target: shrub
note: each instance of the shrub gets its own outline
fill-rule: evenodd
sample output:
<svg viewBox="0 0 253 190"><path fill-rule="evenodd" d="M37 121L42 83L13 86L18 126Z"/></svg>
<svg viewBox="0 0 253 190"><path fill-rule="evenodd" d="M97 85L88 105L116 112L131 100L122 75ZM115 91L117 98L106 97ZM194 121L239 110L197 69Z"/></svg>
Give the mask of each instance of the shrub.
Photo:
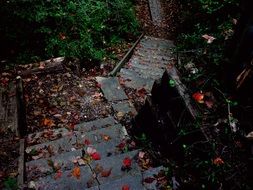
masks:
<svg viewBox="0 0 253 190"><path fill-rule="evenodd" d="M83 59L101 60L106 54L105 49L112 44L116 43L130 34L136 34L138 26L130 0L112 0L108 1L100 0L48 0L44 1L20 0L5 1L1 6L0 11L2 19L1 23L4 27L0 30L1 36L1 41L5 43L9 47L8 52L12 52L16 56L23 61L27 61L27 56L32 57L32 59L45 58L60 56L73 57Z"/></svg>

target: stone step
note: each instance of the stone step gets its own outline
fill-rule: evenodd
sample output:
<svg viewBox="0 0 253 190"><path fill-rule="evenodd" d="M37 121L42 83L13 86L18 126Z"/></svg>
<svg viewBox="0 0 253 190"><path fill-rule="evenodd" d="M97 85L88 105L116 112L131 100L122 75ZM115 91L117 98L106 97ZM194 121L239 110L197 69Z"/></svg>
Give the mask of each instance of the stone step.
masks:
<svg viewBox="0 0 253 190"><path fill-rule="evenodd" d="M72 175L72 170L65 171L59 174L52 174L42 178L37 179L39 180L28 182L33 185L34 189L45 190L83 190L88 189L89 186L99 186L98 182L94 179L93 173L88 166L82 166L84 167L80 167L80 177L78 178Z"/></svg>
<svg viewBox="0 0 253 190"><path fill-rule="evenodd" d="M169 65L169 62L166 61L160 62L148 60L144 60L139 57L132 57L134 58L130 59L128 63L130 64L134 63L132 64L137 64L149 67L164 69L165 68Z"/></svg>
<svg viewBox="0 0 253 190"><path fill-rule="evenodd" d="M90 189L92 190L120 190L124 188L125 187L129 187L129 190L145 190L145 188L142 184L142 178L141 173L133 176L131 175L126 176L108 183L100 185L98 189L98 187L94 187Z"/></svg>
<svg viewBox="0 0 253 190"><path fill-rule="evenodd" d="M139 74L134 71L128 69L122 68L120 72L120 77L122 77L124 81L124 84L126 87L138 90L138 89L145 88L149 93L152 88L154 81L154 79L148 78L142 78Z"/></svg>
<svg viewBox="0 0 253 190"><path fill-rule="evenodd" d="M173 55L173 51L172 53L171 49L156 49L146 48L140 47L135 50L135 54L142 54L146 56L148 56L152 55L158 57L165 57L163 56L171 57Z"/></svg>
<svg viewBox="0 0 253 190"><path fill-rule="evenodd" d="M80 179L78 179L72 175L72 170L64 171L58 177L58 179L54 179L57 174L52 174L48 176L42 178L42 177L35 181L32 181L36 189L46 190L65 189L81 190L86 189L96 189L103 184L108 183L112 181L117 180L126 176L136 176L140 174L140 171L136 162L135 163L135 159L138 153L138 150L128 152L120 155L114 156L99 160L93 161L87 166L83 166L79 167L81 172L80 173ZM122 166L124 158L129 158L132 162L131 170L127 171L122 171ZM108 169L112 169L110 175L106 177L102 177L99 168L102 168L102 172ZM93 178L96 177L96 179Z"/></svg>
<svg viewBox="0 0 253 190"><path fill-rule="evenodd" d="M161 61L164 62L168 62L172 60L172 56L170 55L167 56L167 55L164 56L154 55L150 53L143 53L137 51L133 53L135 54L134 55L135 57L139 57L143 60L149 61L148 60L152 62L157 62L155 61L159 62Z"/></svg>
<svg viewBox="0 0 253 190"><path fill-rule="evenodd" d="M60 128L56 129L47 129L37 133L29 134L27 138L27 145L29 146L38 144L45 143L49 141L56 140L63 137L70 135L73 133L70 129L64 128ZM74 128L75 131L86 132L87 132L105 127L116 124L116 120L113 117L109 116L108 117L102 118L97 119L92 121L86 122L79 124L77 124Z"/></svg>
<svg viewBox="0 0 253 190"><path fill-rule="evenodd" d="M95 120L91 121L78 124L75 126L75 130L82 132L88 132L90 131L99 129L105 127L114 125L118 122L111 116L107 116L109 117L102 118Z"/></svg>
<svg viewBox="0 0 253 190"><path fill-rule="evenodd" d="M132 70L139 74L140 76L144 78L149 78L147 77L154 79L156 79L161 78L161 77L163 74L165 70L166 69L163 69L155 67L144 65L134 63L130 63L125 66L128 67L129 70Z"/></svg>
<svg viewBox="0 0 253 190"><path fill-rule="evenodd" d="M31 146L26 148L26 152L30 155L35 155L35 157L31 157L34 159L39 160L37 159L48 158L64 152L67 152L82 148L89 142L89 143L93 145L104 141L115 140L121 141L120 140L125 138L127 135L126 128L119 124L116 125L111 125L104 128L99 129L91 131L86 133L82 133L79 131L75 131L70 135L72 136L66 136L62 138L52 141L36 145ZM37 152L36 154L33 152Z"/></svg>
<svg viewBox="0 0 253 190"><path fill-rule="evenodd" d="M149 2L148 0L149 4L151 16L152 21L154 25L160 26L162 23L163 16L162 15L162 9L161 4L159 0L149 0Z"/></svg>
<svg viewBox="0 0 253 190"><path fill-rule="evenodd" d="M151 43L156 44L154 43L159 44L167 45L170 44L171 46L175 46L174 45L173 41L163 38L159 38L150 36L144 36L142 40L140 41L143 42Z"/></svg>
<svg viewBox="0 0 253 190"><path fill-rule="evenodd" d="M124 100L128 99L128 98L124 91L121 87L117 78L118 77L111 77L107 78L103 77L96 77L97 82L100 84L102 91L106 99L111 102L116 101Z"/></svg>
<svg viewBox="0 0 253 190"><path fill-rule="evenodd" d="M37 177L42 177L52 173L55 172L53 166L48 164L52 162L55 166L55 168L59 168L62 170L60 171L70 170L74 168L75 164L82 165L85 163L83 158L82 157L82 151L88 152L86 151L90 148L97 151L101 157L101 159L105 159L108 157L117 155L122 153L122 150L119 149L118 146L121 142L120 138L114 140L110 140L96 144L92 145L87 145L80 149L68 152L63 153L46 159L33 160L29 162L26 163L26 168L27 180L29 181L39 178Z"/></svg>
<svg viewBox="0 0 253 190"><path fill-rule="evenodd" d="M146 46L148 47L143 47L143 45L139 44L136 48L135 52L136 51L145 52L149 52L153 54L159 54L157 55L162 54L160 55L167 54L171 54L172 48L163 48L155 47L149 46L151 47Z"/></svg>
<svg viewBox="0 0 253 190"><path fill-rule="evenodd" d="M134 115L138 114L137 113L137 112L133 104L129 101L120 101L122 102L113 103L112 106L115 113L116 111L116 116L117 114L117 113L121 112L123 115L131 113L129 114Z"/></svg>
<svg viewBox="0 0 253 190"><path fill-rule="evenodd" d="M102 176L101 173L99 173L97 174L97 178L100 184L105 184L118 179L122 178L126 176L138 176L140 173L140 169L137 163L138 156L139 150L136 150L129 152L115 156L106 158L101 160L95 161L90 164L93 171L96 171L97 169L102 167L104 171L112 170L109 176L105 177ZM126 159L130 160L131 164L131 168L127 169L123 169L123 160L124 160Z"/></svg>
<svg viewBox="0 0 253 190"><path fill-rule="evenodd" d="M72 132L69 129L65 128L59 128L57 129L47 129L40 132L35 133L31 134L28 135L27 140L27 145L32 145L39 144L54 140L61 138L65 136L66 136Z"/></svg>

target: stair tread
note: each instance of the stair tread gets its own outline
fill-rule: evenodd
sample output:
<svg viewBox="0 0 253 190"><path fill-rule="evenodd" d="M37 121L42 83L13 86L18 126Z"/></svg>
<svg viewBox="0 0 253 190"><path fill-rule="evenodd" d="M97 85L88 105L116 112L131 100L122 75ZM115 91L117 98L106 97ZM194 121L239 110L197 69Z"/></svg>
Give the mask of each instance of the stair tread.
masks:
<svg viewBox="0 0 253 190"><path fill-rule="evenodd" d="M100 84L102 91L106 99L110 102L122 100L124 100L128 99L128 98L124 91L121 87L117 78L118 77L111 77L107 78L103 77L96 77L97 82Z"/></svg>
<svg viewBox="0 0 253 190"><path fill-rule="evenodd" d="M127 136L127 133L125 127L124 127L120 124L115 124L117 125L109 126L103 128L91 131L86 133L82 133L78 131L74 131L72 135L71 136L67 136L56 140L44 143L31 146L26 148L26 151L28 154L35 151L40 155L39 157L35 157L35 159L47 158L61 153L64 152L68 152L77 149L81 148L85 145L85 141L89 141L89 143L94 144L100 143L104 141L104 137L119 141Z"/></svg>

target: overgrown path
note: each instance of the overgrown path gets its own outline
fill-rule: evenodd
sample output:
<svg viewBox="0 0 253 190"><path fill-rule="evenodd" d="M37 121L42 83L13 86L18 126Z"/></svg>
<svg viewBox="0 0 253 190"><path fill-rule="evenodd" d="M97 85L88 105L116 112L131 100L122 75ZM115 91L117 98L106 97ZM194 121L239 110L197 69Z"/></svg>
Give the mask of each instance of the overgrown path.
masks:
<svg viewBox="0 0 253 190"><path fill-rule="evenodd" d="M48 131L46 130L28 135L27 142L28 146L25 151L27 154L26 171L27 183L30 188L41 189L99 189L103 190L120 189L129 189L133 190L148 189L158 189L167 184L164 172L162 166L154 167L150 167L148 155L142 150L138 149L135 143L128 134L127 129L132 126L124 126L124 118L132 119L137 113L134 105L138 104L138 101L144 101L146 95L150 93L155 80L161 78L165 70L170 68L173 64L174 58L172 52L173 42L168 40L148 36L144 36L135 49L131 58L115 77L96 77L97 84L100 88L112 112L105 117L101 117L91 121L77 124L71 128L64 127ZM155 25L159 26L162 21L162 14L160 0L150 0L151 16ZM134 95L138 94L140 97L132 101Z"/></svg>

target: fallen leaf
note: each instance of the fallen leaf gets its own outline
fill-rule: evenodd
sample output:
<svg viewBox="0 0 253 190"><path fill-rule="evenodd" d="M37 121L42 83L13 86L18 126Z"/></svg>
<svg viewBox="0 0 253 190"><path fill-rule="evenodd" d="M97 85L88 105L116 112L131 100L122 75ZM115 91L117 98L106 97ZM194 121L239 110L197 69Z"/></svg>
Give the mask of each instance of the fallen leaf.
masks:
<svg viewBox="0 0 253 190"><path fill-rule="evenodd" d="M201 92L197 92L192 95L193 99L199 103L204 103L204 94L200 93Z"/></svg>
<svg viewBox="0 0 253 190"><path fill-rule="evenodd" d="M101 173L101 177L107 177L111 175L112 168L108 169L110 170L103 170Z"/></svg>
<svg viewBox="0 0 253 190"><path fill-rule="evenodd" d="M140 96L140 97L144 98L147 93L146 89L145 88L141 88L137 90L138 96Z"/></svg>
<svg viewBox="0 0 253 190"><path fill-rule="evenodd" d="M75 178L80 179L81 173L81 171L79 167L75 167L72 171L72 176L77 177Z"/></svg>
<svg viewBox="0 0 253 190"><path fill-rule="evenodd" d="M213 42L216 38L215 38L212 36L205 34L201 36L203 37L201 38L203 38L208 41L206 42L209 44Z"/></svg>
<svg viewBox="0 0 253 190"><path fill-rule="evenodd" d="M87 154L91 155L97 152L98 151L94 148L89 146L87 149Z"/></svg>
<svg viewBox="0 0 253 190"><path fill-rule="evenodd" d="M140 159L144 158L145 152L141 151L140 151L138 156L139 156Z"/></svg>
<svg viewBox="0 0 253 190"><path fill-rule="evenodd" d="M93 187L92 186L94 183L95 179L96 178L92 177L87 181L87 188Z"/></svg>
<svg viewBox="0 0 253 190"><path fill-rule="evenodd" d="M54 125L54 124L53 120L46 118L42 121L42 122L44 126L46 126L50 127Z"/></svg>
<svg viewBox="0 0 253 190"><path fill-rule="evenodd" d="M130 190L130 189L129 185L123 185L122 188L122 190Z"/></svg>
<svg viewBox="0 0 253 190"><path fill-rule="evenodd" d="M94 169L95 174L97 174L97 175L103 171L103 167L101 165L97 164L96 165Z"/></svg>
<svg viewBox="0 0 253 190"><path fill-rule="evenodd" d="M62 171L60 170L58 170L54 176L55 181L56 180L62 177Z"/></svg>
<svg viewBox="0 0 253 190"><path fill-rule="evenodd" d="M108 141L111 140L111 137L107 135L102 135L102 136L104 140L104 141Z"/></svg>
<svg viewBox="0 0 253 190"><path fill-rule="evenodd" d="M130 157L125 157L123 161L123 166L127 168L130 168L131 167L132 161Z"/></svg>
<svg viewBox="0 0 253 190"><path fill-rule="evenodd" d="M101 158L100 154L98 152L94 152L96 153L91 154L92 159L95 160L100 160Z"/></svg>
<svg viewBox="0 0 253 190"><path fill-rule="evenodd" d="M91 144L90 140L86 139L84 141L85 146L86 145L90 145Z"/></svg>

